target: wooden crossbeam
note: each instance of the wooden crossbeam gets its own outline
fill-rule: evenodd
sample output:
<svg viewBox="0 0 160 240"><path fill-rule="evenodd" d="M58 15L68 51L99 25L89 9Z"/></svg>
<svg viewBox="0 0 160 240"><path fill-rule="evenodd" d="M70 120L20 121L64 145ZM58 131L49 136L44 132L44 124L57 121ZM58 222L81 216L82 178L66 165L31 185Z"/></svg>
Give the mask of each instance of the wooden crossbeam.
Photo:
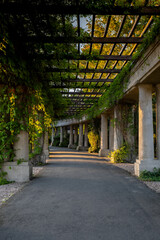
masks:
<svg viewBox="0 0 160 240"><path fill-rule="evenodd" d="M83 106L87 106L88 107L93 105L93 103L88 103L90 104L86 103L80 103L78 102L73 105L71 105L72 108L72 106L76 107Z"/></svg>
<svg viewBox="0 0 160 240"><path fill-rule="evenodd" d="M41 37L37 36L24 36L21 38L19 38L23 41L31 42L55 43L104 43L102 44L111 43L109 44L116 43L140 43L143 41L143 37L92 37L78 38L70 37L72 38L66 37L58 37L42 36Z"/></svg>
<svg viewBox="0 0 160 240"><path fill-rule="evenodd" d="M130 61L132 58L132 56L126 55L101 55L97 56L85 55L64 55L62 56L58 56L59 61L60 60L62 59L71 60L109 60L126 61ZM43 54L35 54L37 55L32 55L30 56L34 58L51 60L57 59L57 56L56 56L52 54L45 55Z"/></svg>
<svg viewBox="0 0 160 240"><path fill-rule="evenodd" d="M92 88L90 85L89 87L83 86L61 86L55 85L57 86L51 86L51 88L62 89L73 89L71 88L76 89L92 89L90 90L95 89L100 89L100 87L98 86L94 86L96 87L92 86Z"/></svg>
<svg viewBox="0 0 160 240"><path fill-rule="evenodd" d="M109 82L109 83L114 81L112 80L114 79L65 79L61 81L66 82Z"/></svg>
<svg viewBox="0 0 160 240"><path fill-rule="evenodd" d="M56 1L59 3L51 3L47 5L41 4L23 3L19 3L15 2L1 2L0 5L0 12L4 13L19 14L36 13L41 14L47 14L45 13L58 15L61 14L69 14L73 15L82 14L86 14L91 15L89 14L106 15L156 15L160 15L160 7L158 6L154 6L136 7L136 8L132 6L127 7L125 6L118 6L110 5L104 2L100 4L98 8L96 4L82 4L77 7L75 6L77 5L67 5L69 6L60 3L60 1Z"/></svg>
<svg viewBox="0 0 160 240"><path fill-rule="evenodd" d="M67 69L51 68L46 68L46 71L49 72L61 72L61 73L66 72L73 73L71 72L86 73L120 73L121 70L119 69Z"/></svg>
<svg viewBox="0 0 160 240"><path fill-rule="evenodd" d="M75 99L82 100L80 99L85 100L96 100L100 97L90 97L84 96L86 97L82 97L78 96L80 97L76 96L70 97L69 96L65 97L64 95L64 98L73 99Z"/></svg>
<svg viewBox="0 0 160 240"><path fill-rule="evenodd" d="M104 93L100 92L61 92L61 94L74 95L97 95L95 94L101 95Z"/></svg>
<svg viewBox="0 0 160 240"><path fill-rule="evenodd" d="M72 107L68 109L71 110L76 109L74 110L81 109L87 109L87 107L82 107L78 106L80 107Z"/></svg>

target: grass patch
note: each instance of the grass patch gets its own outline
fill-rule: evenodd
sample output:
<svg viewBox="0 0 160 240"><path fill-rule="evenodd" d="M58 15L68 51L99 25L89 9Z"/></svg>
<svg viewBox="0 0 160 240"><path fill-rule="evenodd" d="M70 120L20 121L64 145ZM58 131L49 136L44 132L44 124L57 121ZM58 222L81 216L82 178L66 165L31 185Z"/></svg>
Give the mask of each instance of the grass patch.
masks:
<svg viewBox="0 0 160 240"><path fill-rule="evenodd" d="M160 181L160 167L159 169L155 168L154 167L153 172L148 171L146 170L141 172L139 178L140 180L147 181Z"/></svg>
<svg viewBox="0 0 160 240"><path fill-rule="evenodd" d="M8 180L4 178L2 180L0 177L0 185L3 185L13 183L13 181L8 181Z"/></svg>
<svg viewBox="0 0 160 240"><path fill-rule="evenodd" d="M5 172L0 172L0 185L3 185L13 183L13 181L9 181L4 177L8 174Z"/></svg>

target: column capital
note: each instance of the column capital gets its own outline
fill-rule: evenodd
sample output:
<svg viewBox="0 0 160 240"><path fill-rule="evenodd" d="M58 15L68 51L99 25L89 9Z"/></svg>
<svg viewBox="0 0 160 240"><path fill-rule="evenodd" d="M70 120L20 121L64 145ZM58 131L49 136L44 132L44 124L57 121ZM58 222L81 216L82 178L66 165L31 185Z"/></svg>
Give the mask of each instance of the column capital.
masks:
<svg viewBox="0 0 160 240"><path fill-rule="evenodd" d="M153 85L151 84L139 84L138 87L139 89L144 88L149 89L153 89Z"/></svg>

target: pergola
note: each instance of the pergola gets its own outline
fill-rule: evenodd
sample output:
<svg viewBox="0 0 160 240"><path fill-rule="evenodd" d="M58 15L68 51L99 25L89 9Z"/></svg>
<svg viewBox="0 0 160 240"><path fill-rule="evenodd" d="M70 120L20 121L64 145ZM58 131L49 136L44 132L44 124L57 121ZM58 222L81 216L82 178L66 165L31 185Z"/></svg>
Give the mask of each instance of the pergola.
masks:
<svg viewBox="0 0 160 240"><path fill-rule="evenodd" d="M71 100L69 107L66 113L70 116L77 114L91 107L103 95L106 90L125 66L132 58L138 47L142 42L147 32L154 22L153 16L160 15L160 5L152 6L149 0L144 1L143 6L135 7L131 0L128 6L119 6L116 1L95 1L91 4L88 4L92 1L85 1L81 0L73 1L46 1L9 1L0 2L0 12L3 13L8 22L12 39L18 43L23 43L24 49L24 55L27 59L31 58L35 61L47 61L46 74L46 78L54 79L49 82L52 88L60 89L62 96ZM57 56L51 51L46 51L45 44L59 44L63 48L64 44L64 51L62 55ZM73 37L67 33L66 24L66 17L73 16L74 23L72 27L76 29L76 35ZM55 33L52 27L52 22L57 15L62 26L63 34ZM106 21L103 25L103 33L98 35L96 31L98 19L105 17ZM84 19L89 22L90 18L90 31L85 37L82 33L82 27ZM119 16L118 25L118 29L111 29L111 22L115 16ZM67 52L65 46L69 44L76 49L77 53ZM128 31L124 31L126 24L128 24L130 16L134 16L129 25ZM40 51L31 51L38 44ZM67 64L65 68L61 66L61 61L65 61ZM84 54L83 49L87 45L88 52ZM57 61L57 65L53 66L50 61ZM98 49L95 55L95 45ZM77 64L73 69L73 62ZM105 51L107 46L110 51ZM88 31L87 26L83 30ZM55 76L57 76L57 80L55 82Z"/></svg>

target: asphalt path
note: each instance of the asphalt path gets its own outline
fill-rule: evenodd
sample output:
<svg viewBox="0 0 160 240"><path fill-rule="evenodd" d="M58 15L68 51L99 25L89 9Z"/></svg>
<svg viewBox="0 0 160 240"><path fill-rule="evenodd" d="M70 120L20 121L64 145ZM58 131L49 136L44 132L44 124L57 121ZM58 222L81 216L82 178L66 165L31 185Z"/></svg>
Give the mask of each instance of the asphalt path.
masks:
<svg viewBox="0 0 160 240"><path fill-rule="evenodd" d="M29 183L19 192L10 199L0 209L0 240L100 240L160 240L160 195L154 192L145 185L125 171L110 164L106 163L104 159L95 154L89 154L85 152L78 152L61 148L51 149L50 159L42 171Z"/></svg>

